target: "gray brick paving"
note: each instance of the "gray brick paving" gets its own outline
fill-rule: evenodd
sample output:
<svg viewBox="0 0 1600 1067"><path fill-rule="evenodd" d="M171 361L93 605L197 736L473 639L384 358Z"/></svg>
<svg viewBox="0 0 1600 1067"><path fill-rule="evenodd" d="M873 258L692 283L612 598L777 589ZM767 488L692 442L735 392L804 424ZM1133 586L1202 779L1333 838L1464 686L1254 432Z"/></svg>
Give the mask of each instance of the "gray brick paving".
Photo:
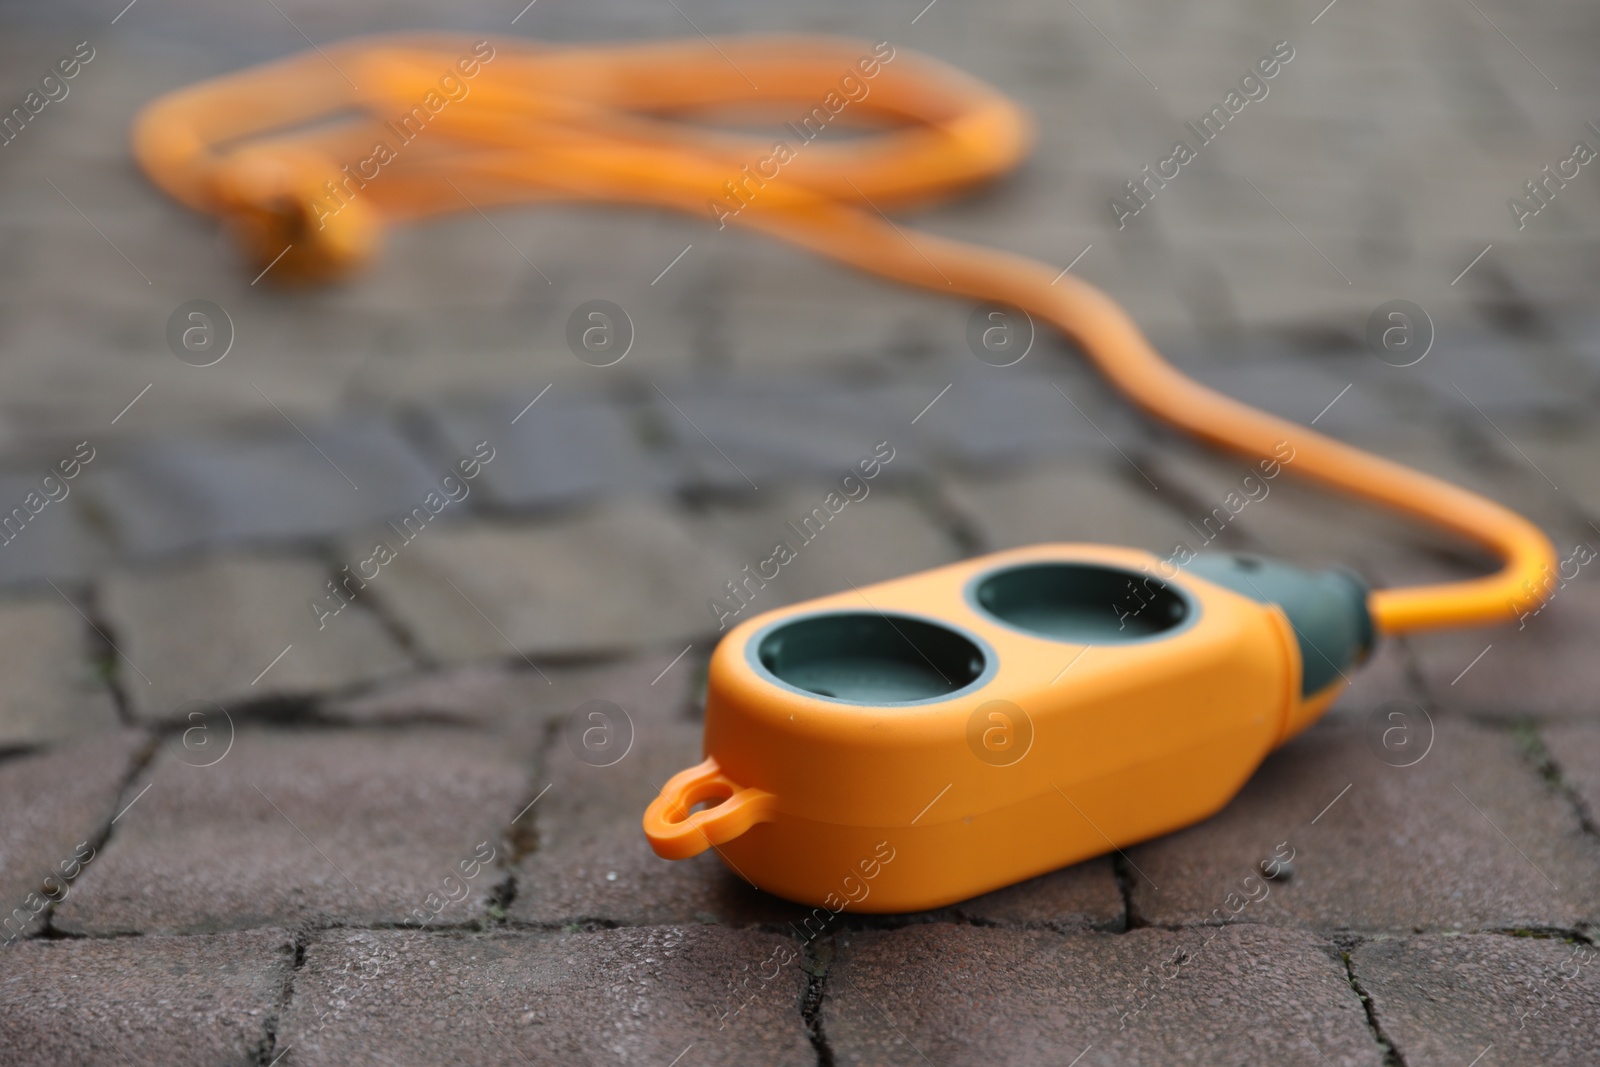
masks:
<svg viewBox="0 0 1600 1067"><path fill-rule="evenodd" d="M518 920L546 924L606 920L637 924L720 922L741 925L761 922L778 923L803 918L805 910L754 891L712 853L664 868L638 829L642 811L668 777L701 761L700 725L685 712L696 663L679 663L659 681L653 681L664 665L639 662L576 687L568 685L569 698L559 719L563 730L549 739L540 762L537 787L544 794L531 813L539 844L517 867L517 892L509 913ZM632 744L616 762L600 767L612 754L580 759L571 723L581 707L592 701L607 701L626 712L628 719L601 723L604 728L632 729ZM591 724L585 717L577 734Z"/></svg>
<svg viewBox="0 0 1600 1067"><path fill-rule="evenodd" d="M150 790L117 825L115 834L54 916L57 928L74 933L203 932L315 921L398 924L411 920L456 925L481 916L499 878L498 864L507 846L501 836L527 800L525 770L505 747L480 737L434 728L395 733L266 730L240 727L223 755L197 749L198 735L175 734L140 780ZM223 738L229 724L214 720L207 725Z"/></svg>
<svg viewBox="0 0 1600 1067"><path fill-rule="evenodd" d="M945 483L951 500L972 522L986 549L997 550L1050 541L1077 541L1129 545L1166 557L1186 533L1182 519L1144 478L1136 461L1113 454L1093 457L1078 465L1051 464L1001 479L957 478Z"/></svg>
<svg viewBox="0 0 1600 1067"><path fill-rule="evenodd" d="M285 930L262 929L202 937L146 937L137 939L37 941L10 949L0 981L0 1010L5 1013L6 1056L13 1062L106 1065L153 1062L194 1065L253 1064L266 1044L266 1029L294 961L294 941Z"/></svg>
<svg viewBox="0 0 1600 1067"><path fill-rule="evenodd" d="M658 442L653 442L651 413L637 405L614 404L602 396L575 396L555 391L555 383L530 380L522 392L489 405L454 405L435 416L454 454L468 457L479 442L490 441L496 451L496 460L483 468L482 486L496 505L515 508L551 507L616 492L664 490L674 487L681 477Z"/></svg>
<svg viewBox="0 0 1600 1067"><path fill-rule="evenodd" d="M20 529L6 528L7 539L0 547L0 584L46 589L45 580L78 583L114 560L114 550L106 530L91 506L86 509L83 488L102 472L91 467L81 472L78 479L68 484L68 495L59 502L49 502ZM4 493L3 515L14 516L16 508L25 508L29 492L39 492L43 475L52 469L54 463L74 455L71 446L46 454L51 456L29 470L0 474L0 493Z"/></svg>
<svg viewBox="0 0 1600 1067"><path fill-rule="evenodd" d="M563 671L553 667L543 675L519 660L508 662L489 660L401 675L322 702L318 709L321 714L338 721L366 725L397 724L428 720L471 725L495 725L524 722L540 728L546 716L557 714L574 692L586 692L598 676L610 677L617 667L609 663L596 669Z"/></svg>
<svg viewBox="0 0 1600 1067"><path fill-rule="evenodd" d="M1477 930L1546 925L1570 928L1595 921L1595 901L1588 888L1600 874L1600 857L1567 798L1543 783L1510 736L1433 715L1433 742L1411 766L1393 766L1410 759L1368 741L1372 715L1388 729L1386 705L1368 711L1343 713L1315 726L1268 759L1234 803L1204 823L1127 850L1133 910L1140 920L1156 924L1204 922L1236 911L1243 922L1308 926L1322 931ZM1237 901L1259 883L1258 865L1276 853L1283 842L1294 851L1293 876L1242 908ZM1427 724L1411 705L1402 706L1420 745L1426 740Z"/></svg>
<svg viewBox="0 0 1600 1067"><path fill-rule="evenodd" d="M1555 769L1565 780L1567 786L1574 791L1591 825L1600 809L1600 731L1591 720L1551 726L1539 732L1548 754L1555 762Z"/></svg>
<svg viewBox="0 0 1600 1067"><path fill-rule="evenodd" d="M349 35L439 21L369 4L314 10L141 3L122 15L72 0L0 19L0 65L13 102L65 45L91 38L98 58L0 158L1 509L17 504L73 442L91 440L97 460L0 552L0 584L27 592L0 605L9 684L0 712L0 886L14 907L82 841L100 842L94 860L0 967L0 1037L16 1062L276 1062L983 1063L1407 1063L1589 1062L1595 1057L1593 971L1551 979L1593 936L1600 778L1589 648L1594 603L1588 564L1526 626L1387 641L1322 724L1274 756L1221 814L1191 829L926 915L842 919L809 946L787 925L799 909L750 889L712 856L666 865L641 840L638 814L662 777L699 759L699 701L715 623L705 603L862 448L889 439L897 459L754 607L761 608L1012 544L1077 538L1169 550L1242 473L1137 417L1050 335L1016 368L983 367L966 348L969 305L850 274L765 239L638 211L548 205L394 228L371 272L333 289L291 293L253 285L213 225L166 203L126 158L126 128L138 104L181 83ZM710 32L796 29L893 39L989 79L1039 118L1037 151L1020 171L918 220L932 230L1047 258L1106 288L1184 369L1230 394L1482 491L1530 515L1567 551L1600 521L1592 410L1600 393L1594 184L1585 173L1518 231L1505 202L1598 116L1591 8L1204 6L938 3L926 11L633 1L603 8L537 5L512 31L560 42ZM1398 583L1460 576L1483 564L1469 548L1280 479L1223 540ZM1216 141L1119 231L1108 201L1279 39L1297 55ZM309 602L342 565L357 566L480 439L497 458L320 631ZM167 314L196 296L227 308L239 343L216 367L190 368L164 351ZM1385 367L1364 346L1372 309L1401 297L1425 307L1438 338L1419 366ZM566 346L567 317L596 297L627 308L638 342L617 367L587 367ZM585 765L562 733L575 709L597 698L627 710L637 736L616 766ZM483 839L498 855L431 933L392 930ZM1301 846L1292 875L1225 929L1200 925L1282 839ZM1368 738L1372 718L1398 710L1435 740L1416 767L1386 766ZM501 33L512 11L481 3L446 18Z"/></svg>
<svg viewBox="0 0 1600 1067"><path fill-rule="evenodd" d="M1185 542L1197 550L1206 547L1264 552L1309 566L1341 565L1354 569L1372 583L1399 584L1415 581L1419 571L1440 576L1483 565L1472 546L1339 495L1323 491L1293 476L1292 460L1275 478L1245 485L1244 478L1258 473L1245 460L1197 452L1185 444L1165 441L1147 459L1151 479L1168 489L1168 500L1183 514ZM1420 442L1394 432L1356 437L1356 445L1502 498L1506 480L1472 467L1444 445ZM1227 495L1242 490L1251 497L1236 516L1224 505Z"/></svg>
<svg viewBox="0 0 1600 1067"><path fill-rule="evenodd" d="M1571 1065L1593 1062L1595 1029L1600 1026L1600 988L1592 968L1596 953L1591 945L1562 937L1468 936L1452 938L1404 937L1372 941L1353 952L1352 966L1362 989L1371 997L1374 1011L1389 1038L1404 1051L1406 1064L1427 1067L1468 1062L1480 1055L1485 1063Z"/></svg>
<svg viewBox="0 0 1600 1067"><path fill-rule="evenodd" d="M1429 693L1444 707L1495 719L1591 717L1600 711L1600 693L1595 688L1594 665L1585 654L1590 645L1585 639L1600 623L1600 571L1593 570L1599 558L1579 571L1577 577L1563 588L1558 577L1550 589L1519 602L1515 619L1508 604L1509 624L1502 629L1419 635L1411 642ZM1538 678L1538 684L1529 686L1529 678ZM1600 548L1600 536L1590 540Z"/></svg>
<svg viewBox="0 0 1600 1067"><path fill-rule="evenodd" d="M1122 936L918 925L893 932L864 932L843 938L828 972L833 995L824 1003L824 1024L836 1063L887 1063L1046 1063L1137 1064L1247 1062L1373 1064L1382 1062L1335 946L1300 932L1236 927L1213 932L1142 930Z"/></svg>
<svg viewBox="0 0 1600 1067"><path fill-rule="evenodd" d="M422 531L404 546L395 541L397 556L373 583L423 649L440 660L603 651L691 638L715 628L704 603L746 564L729 550L699 540L683 516L653 500L633 498L599 505L538 524L483 523ZM352 540L351 555L370 542Z"/></svg>
<svg viewBox="0 0 1600 1067"><path fill-rule="evenodd" d="M90 625L70 606L52 593L50 600L39 597L0 601L0 646L5 648L7 688L0 700L0 747L22 747L112 731L119 720L114 701L92 658Z"/></svg>
<svg viewBox="0 0 1600 1067"><path fill-rule="evenodd" d="M747 586L748 606L734 613L738 621L793 602L956 561L962 553L946 516L893 489L889 474L899 455L874 481L809 482L792 489L749 494L737 502L711 504L697 522L695 527L736 555L739 569L722 580L743 579L743 568L748 565L758 572L780 542L789 545L796 557L779 569L777 577L759 588ZM819 529L814 516L810 528L801 525L818 507L831 514L824 501L831 491L848 502ZM741 606L723 584L708 591L733 612ZM714 631L717 617L708 607L706 618Z"/></svg>
<svg viewBox="0 0 1600 1067"><path fill-rule="evenodd" d="M376 617L360 603L364 591L355 584L341 586L350 603L328 588L336 569L304 557L209 556L191 564L114 572L104 585L104 612L123 655L117 665L137 717L148 722L183 722L198 702L232 705L274 697L302 695L404 670L410 662ZM312 603L321 604L327 614L313 612Z"/></svg>
<svg viewBox="0 0 1600 1067"><path fill-rule="evenodd" d="M120 451L96 477L88 491L124 554L146 557L249 542L264 543L301 541L345 530L361 522L411 513L451 468L443 462L437 474L407 447L388 423L357 419L336 427L305 426L309 441L282 419L267 435L255 440L160 441Z"/></svg>
<svg viewBox="0 0 1600 1067"><path fill-rule="evenodd" d="M11 948L11 939L43 929L53 901L71 900L86 869L100 861L103 831L118 814L119 790L144 746L141 739L130 732L116 731L33 755L15 756L0 764L0 801L7 815L0 827L0 906L4 908L3 935ZM131 793L121 803L133 800Z"/></svg>
<svg viewBox="0 0 1600 1067"><path fill-rule="evenodd" d="M779 935L706 927L660 927L541 935L486 934L419 937L402 932L328 932L311 945L278 1039L298 1062L312 1064L419 1064L436 1062L442 1052L465 1063L518 1065L534 1062L601 1063L669 1063L677 1055L712 1064L811 1063L815 1055L798 1011L806 982L795 943ZM741 990L729 979L747 966L760 977Z"/></svg>

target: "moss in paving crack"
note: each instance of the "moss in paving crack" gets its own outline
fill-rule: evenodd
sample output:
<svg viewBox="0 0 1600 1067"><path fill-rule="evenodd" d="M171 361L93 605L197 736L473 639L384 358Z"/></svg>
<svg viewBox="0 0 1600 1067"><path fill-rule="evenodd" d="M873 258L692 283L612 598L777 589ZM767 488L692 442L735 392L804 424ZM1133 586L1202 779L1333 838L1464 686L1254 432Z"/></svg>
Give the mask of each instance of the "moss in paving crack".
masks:
<svg viewBox="0 0 1600 1067"><path fill-rule="evenodd" d="M1524 720L1512 726L1512 733L1521 753L1535 768L1546 785L1568 802L1584 832L1592 837L1600 837L1600 827L1596 824L1594 815L1573 783L1569 781L1543 741L1535 723Z"/></svg>
<svg viewBox="0 0 1600 1067"><path fill-rule="evenodd" d="M1512 733L1520 752L1534 765L1545 782L1557 790L1565 791L1570 787L1563 777L1559 767L1555 764L1542 740L1534 723L1527 721L1521 721L1512 726Z"/></svg>
<svg viewBox="0 0 1600 1067"><path fill-rule="evenodd" d="M510 905L515 898L517 889L514 875L508 874L506 878L492 887L485 910L488 919L497 924L506 923Z"/></svg>
<svg viewBox="0 0 1600 1067"><path fill-rule="evenodd" d="M806 986L802 996L801 1014L809 1039L817 1055L818 1067L834 1067L834 1054L822 1024L822 1003L827 993L826 984L835 953L833 941L830 937L806 943L802 962L807 978Z"/></svg>
<svg viewBox="0 0 1600 1067"><path fill-rule="evenodd" d="M280 1054L277 1050L280 1025L288 1010L293 994L295 974L304 967L310 936L303 930L294 934L291 943L285 946L290 955L289 966L285 969L282 982L273 1009L263 1021L262 1037L256 1047L254 1063L258 1067L270 1067L278 1062L289 1049Z"/></svg>

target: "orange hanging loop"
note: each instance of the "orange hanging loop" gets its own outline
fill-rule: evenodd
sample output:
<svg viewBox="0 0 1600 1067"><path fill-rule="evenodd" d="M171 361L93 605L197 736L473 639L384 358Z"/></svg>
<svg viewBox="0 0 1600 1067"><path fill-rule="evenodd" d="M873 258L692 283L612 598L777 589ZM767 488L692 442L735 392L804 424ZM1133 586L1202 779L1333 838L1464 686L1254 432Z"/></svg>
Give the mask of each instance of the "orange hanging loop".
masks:
<svg viewBox="0 0 1600 1067"><path fill-rule="evenodd" d="M775 809L776 796L763 790L741 787L723 774L715 758L709 758L700 764L678 773L669 780L646 810L643 823L646 836L657 855L669 859L685 859L738 837L759 822L768 821ZM695 812L694 806L710 801L714 805Z"/></svg>

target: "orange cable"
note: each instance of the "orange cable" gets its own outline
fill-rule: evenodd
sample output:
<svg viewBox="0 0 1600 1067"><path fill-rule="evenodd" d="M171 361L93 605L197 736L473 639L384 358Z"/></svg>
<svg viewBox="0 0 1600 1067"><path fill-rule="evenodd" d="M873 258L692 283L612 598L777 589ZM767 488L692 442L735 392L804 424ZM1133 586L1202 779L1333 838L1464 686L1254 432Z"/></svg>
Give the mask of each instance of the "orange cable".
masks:
<svg viewBox="0 0 1600 1067"><path fill-rule="evenodd" d="M1269 457L1282 440L1295 448L1294 469L1324 484L1449 530L1488 549L1504 562L1500 571L1471 580L1373 591L1368 602L1379 629L1387 633L1504 622L1557 559L1548 538L1524 517L1475 493L1249 407L1189 379L1159 356L1124 310L1102 291L1039 261L896 226L885 212L932 203L1014 167L1030 148L1031 124L1018 106L988 85L943 64L887 45L793 36L565 47L433 35L361 38L176 90L147 106L134 123L133 151L152 180L177 200L225 220L259 268L274 261L277 280L323 280L348 273L373 257L385 221L544 199L650 204L757 229L864 271L944 293L1017 306L1066 332L1117 387L1150 414L1249 458ZM791 120L782 157L769 139L714 128L708 121L774 117ZM869 135L809 142L812 128L868 127Z"/></svg>

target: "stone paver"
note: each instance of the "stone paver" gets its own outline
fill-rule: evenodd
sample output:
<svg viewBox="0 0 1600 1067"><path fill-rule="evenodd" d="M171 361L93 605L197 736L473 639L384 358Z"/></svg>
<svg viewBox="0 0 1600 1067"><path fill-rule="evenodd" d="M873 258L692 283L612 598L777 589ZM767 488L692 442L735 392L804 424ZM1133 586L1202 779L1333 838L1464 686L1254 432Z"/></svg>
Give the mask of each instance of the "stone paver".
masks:
<svg viewBox="0 0 1600 1067"><path fill-rule="evenodd" d="M1053 541L1075 541L1140 547L1166 558L1185 533L1183 519L1167 506L1130 463L1113 454L1109 458L1094 454L1083 456L1076 463L1064 459L1011 476L985 479L952 479L946 490L979 532L987 551Z"/></svg>
<svg viewBox="0 0 1600 1067"><path fill-rule="evenodd" d="M478 725L530 723L537 726L569 704L571 695L595 684L596 675L604 677L618 668L611 662L597 668L536 671L521 661L484 661L390 678L360 691L330 699L320 705L319 712L330 719L356 724L404 724L426 721Z"/></svg>
<svg viewBox="0 0 1600 1067"><path fill-rule="evenodd" d="M49 900L69 899L78 890L84 870L103 860L99 850L100 835L117 812L119 789L145 741L131 731L119 731L55 748L40 754L9 757L0 766L0 855L0 911L4 915L3 940L34 932L44 924Z"/></svg>
<svg viewBox="0 0 1600 1067"><path fill-rule="evenodd" d="M405 669L411 664L374 615L361 606L359 580L339 575L354 603L345 603L328 586L335 569L302 557L217 556L171 568L115 572L105 583L103 608L125 660L118 662L136 715L146 721L183 722L196 702L229 704L277 696L302 695ZM313 612L312 604L324 605L324 615Z"/></svg>
<svg viewBox="0 0 1600 1067"><path fill-rule="evenodd" d="M244 542L287 541L325 535L418 507L451 469L448 462L435 474L388 423L360 417L347 417L330 426L305 426L309 440L279 416L269 432L252 439L165 439L130 447L111 458L87 489L123 552L144 557Z"/></svg>
<svg viewBox="0 0 1600 1067"><path fill-rule="evenodd" d="M1566 783L1576 791L1581 803L1585 805L1591 824L1600 810L1600 724L1591 720L1579 723L1568 723L1547 727L1540 731L1547 753L1554 761Z"/></svg>
<svg viewBox="0 0 1600 1067"><path fill-rule="evenodd" d="M1110 857L1098 857L938 910L939 917L954 916L977 923L1045 925L1057 928L1084 928L1121 930L1125 921L1125 906Z"/></svg>
<svg viewBox="0 0 1600 1067"><path fill-rule="evenodd" d="M729 362L741 370L793 371L819 368L856 373L926 363L947 351L966 356L964 333L968 309L957 302L862 275L763 239L723 233L722 247L713 247L708 280L715 279L718 296L712 303Z"/></svg>
<svg viewBox="0 0 1600 1067"><path fill-rule="evenodd" d="M1366 713L1340 715L1312 728L1269 758L1236 798L1211 820L1126 851L1137 872L1131 878L1134 914L1152 924L1210 922L1218 909L1247 922L1304 925L1323 930L1466 930L1534 925L1574 926L1594 919L1596 902L1588 888L1600 875L1600 854L1564 798L1546 786L1511 737L1433 714L1433 746L1411 767L1395 767L1378 759L1383 745L1367 740L1368 715L1386 715L1382 706ZM1258 865L1273 856L1284 842L1295 851L1291 879L1268 883L1262 898ZM1414 707L1405 707L1420 746L1428 728ZM1393 721L1383 717L1376 732L1379 739Z"/></svg>
<svg viewBox="0 0 1600 1067"><path fill-rule="evenodd" d="M889 441L896 457L883 469L894 481L923 467L926 458L912 445L919 435L909 422L938 389L901 384L827 382L813 374L805 378L732 378L722 375L654 384L657 418L689 465L695 483L725 491L754 492L778 479L829 476L837 479L855 471L859 461L872 458L880 442Z"/></svg>
<svg viewBox="0 0 1600 1067"><path fill-rule="evenodd" d="M7 1063L34 1065L65 1063L91 1065L164 1064L244 1067L256 1063L294 958L294 942L285 930L263 929L205 937L162 937L37 941L7 949L0 975L0 1027Z"/></svg>
<svg viewBox="0 0 1600 1067"><path fill-rule="evenodd" d="M1519 418L1530 423L1570 414L1582 404L1581 394L1575 391L1569 378L1545 370L1536 345L1524 349L1525 359L1506 360L1499 340L1485 334L1474 325L1446 323L1436 336L1433 348L1424 359L1413 367L1399 369L1401 373L1410 373L1443 404L1467 414Z"/></svg>
<svg viewBox="0 0 1600 1067"><path fill-rule="evenodd" d="M1586 513L1588 519L1575 533L1586 539L1597 532L1592 522L1600 521L1600 472L1596 471L1593 459L1600 447L1600 435L1588 424L1573 424L1569 422L1557 430L1552 428L1537 436L1529 434L1521 435L1518 444L1536 469L1534 477L1546 476L1580 509Z"/></svg>
<svg viewBox="0 0 1600 1067"><path fill-rule="evenodd" d="M481 484L498 505L520 508L549 507L608 493L661 490L673 487L682 478L658 441L650 441L648 412L637 405L625 405L549 382L528 385L525 396L512 394L482 405L453 404L434 415L451 448L465 456L480 442L491 441L496 459L483 467Z"/></svg>
<svg viewBox="0 0 1600 1067"><path fill-rule="evenodd" d="M330 931L310 946L277 1045L294 1049L293 1062L310 1065L431 1064L441 1061L522 1067L529 1063L614 1064L668 1064L678 1055L686 1062L713 1064L808 1064L816 1061L799 1010L806 980L797 943L779 935L705 927L670 927L537 935L494 933L481 935Z"/></svg>
<svg viewBox="0 0 1600 1067"><path fill-rule="evenodd" d="M507 846L502 836L528 798L525 772L501 744L453 730L286 732L240 728L231 750L207 766L175 735L148 772L149 791L120 823L102 855L55 914L58 928L75 933L198 932L310 921L402 924L422 908L440 923L464 923L481 916L500 874L497 865Z"/></svg>
<svg viewBox="0 0 1600 1067"><path fill-rule="evenodd" d="M588 687L567 686L569 702L560 715L561 730L545 747L536 788L544 793L532 813L538 846L516 868L517 890L509 911L515 920L540 923L566 923L589 920L634 924L720 922L735 925L798 921L806 910L756 891L724 865L713 850L689 861L670 862L653 855L640 827L642 812L668 777L701 761L700 725L685 712L696 664L680 662L658 682L651 683L662 666L641 662L593 679ZM621 736L631 727L632 743L614 764L611 752L593 752L581 759L583 731L593 724ZM611 708L599 709L607 720L574 719L590 700L608 702L627 716L620 719Z"/></svg>
<svg viewBox="0 0 1600 1067"><path fill-rule="evenodd" d="M1419 706L1430 705L1425 690L1418 680L1410 640L1404 638L1384 637L1379 639L1369 659L1348 675L1349 683L1337 698L1330 712L1325 714L1331 719L1344 715L1366 716L1382 706L1395 701L1406 701Z"/></svg>
<svg viewBox="0 0 1600 1067"><path fill-rule="evenodd" d="M89 624L70 606L51 593L51 599L35 598L0 601L0 647L4 647L7 684L0 698L0 748L23 747L113 730L119 720L109 689L99 677L90 656Z"/></svg>
<svg viewBox="0 0 1600 1067"><path fill-rule="evenodd" d="M1005 470L1019 461L1038 455L1057 456L1129 446L1137 435L1129 404L1114 395L1101 380L1061 354L1059 341L1041 336L1027 359L1039 362L1024 370L1024 364L1003 368L981 365L971 357L941 382L929 379L921 390L906 389L899 407L905 419L918 419L914 427L928 452L955 466L985 471ZM920 413L948 382L950 388L924 415Z"/></svg>
<svg viewBox="0 0 1600 1067"><path fill-rule="evenodd" d="M1262 479L1257 465L1177 441L1162 445L1148 460L1151 477L1171 494L1184 519L1185 543L1197 551L1210 547L1258 551L1310 567L1341 565L1359 570L1371 581L1380 573L1396 575L1395 581L1410 581L1417 569L1444 553L1463 554L1469 546L1444 539L1429 527L1409 523L1297 477L1292 459L1270 480ZM1361 436L1355 443L1380 455L1396 457L1392 441ZM1225 504L1230 494L1243 502L1236 513ZM1427 467L1408 455L1403 461Z"/></svg>
<svg viewBox="0 0 1600 1067"><path fill-rule="evenodd" d="M1378 1022L1410 1067L1451 1067L1481 1057L1483 1063L1553 1067L1594 1063L1600 1026L1600 976L1594 947L1565 940L1497 935L1387 938L1364 943L1352 953L1352 965L1361 988L1371 997Z"/></svg>
<svg viewBox="0 0 1600 1067"><path fill-rule="evenodd" d="M48 589L45 580L78 582L112 559L112 550L105 533L85 516L83 488L102 472L92 466L80 469L78 478L67 483L57 479L51 494L59 497L65 484L68 496L47 503L17 532L14 509L21 507L30 514L24 502L34 492L36 501L42 498L41 479L53 464L73 457L76 448L66 445L46 454L56 457L37 464L36 468L25 473L0 472L0 515L12 517L12 526L4 530L8 537L0 546L0 584Z"/></svg>
<svg viewBox="0 0 1600 1067"><path fill-rule="evenodd" d="M526 655L536 663L542 653L597 652L688 638L715 629L705 604L746 562L694 536L690 524L663 504L643 499L626 499L539 524L476 523L440 530L424 529L409 543L395 545L397 557L374 582L422 648L441 661Z"/></svg>
<svg viewBox="0 0 1600 1067"><path fill-rule="evenodd" d="M1566 573L1577 575L1572 581L1549 586L1542 602L1531 595L1517 606L1525 614L1514 620L1509 604L1507 627L1419 635L1411 640L1429 692L1446 708L1498 719L1591 717L1600 713L1600 666L1590 654L1593 643L1587 639L1600 627L1600 556L1579 569L1569 547L1561 553L1562 560L1573 560ZM1590 541L1600 548L1600 535Z"/></svg>
<svg viewBox="0 0 1600 1067"><path fill-rule="evenodd" d="M777 569L777 577L762 584L743 585L744 573L728 574L728 579L738 578L748 600L745 605L725 587L711 591L731 614L728 618L708 610L706 617L714 631L720 618L727 627L761 612L792 603L954 562L962 553L941 520L906 495L894 493L882 473L873 482L804 483L796 488L748 495L739 502L708 506L698 527L733 552L742 566L748 564L758 583L779 543L789 546L795 558ZM825 502L830 495L840 509L836 514ZM827 521L821 525L815 517L819 508Z"/></svg>
<svg viewBox="0 0 1600 1067"><path fill-rule="evenodd" d="M1248 352L1248 361L1226 364L1227 352L1209 352L1188 361L1180 350L1167 352L1175 361L1192 369L1198 379L1213 389L1304 426L1315 420L1317 430L1338 436L1365 433L1392 423L1406 406L1393 378L1403 372L1382 364L1363 349L1337 359L1313 350L1279 347L1274 350ZM1247 343L1225 347L1229 349L1247 348Z"/></svg>
<svg viewBox="0 0 1600 1067"><path fill-rule="evenodd" d="M1066 1064L1081 1054L1080 1064L1252 1063L1378 1065L1383 1060L1335 948L1304 932L1234 927L1206 936L1197 931L1138 930L1125 935L987 929L962 926L920 925L889 932L861 932L842 937L827 976L822 1020L835 1063L845 1064Z"/></svg>

